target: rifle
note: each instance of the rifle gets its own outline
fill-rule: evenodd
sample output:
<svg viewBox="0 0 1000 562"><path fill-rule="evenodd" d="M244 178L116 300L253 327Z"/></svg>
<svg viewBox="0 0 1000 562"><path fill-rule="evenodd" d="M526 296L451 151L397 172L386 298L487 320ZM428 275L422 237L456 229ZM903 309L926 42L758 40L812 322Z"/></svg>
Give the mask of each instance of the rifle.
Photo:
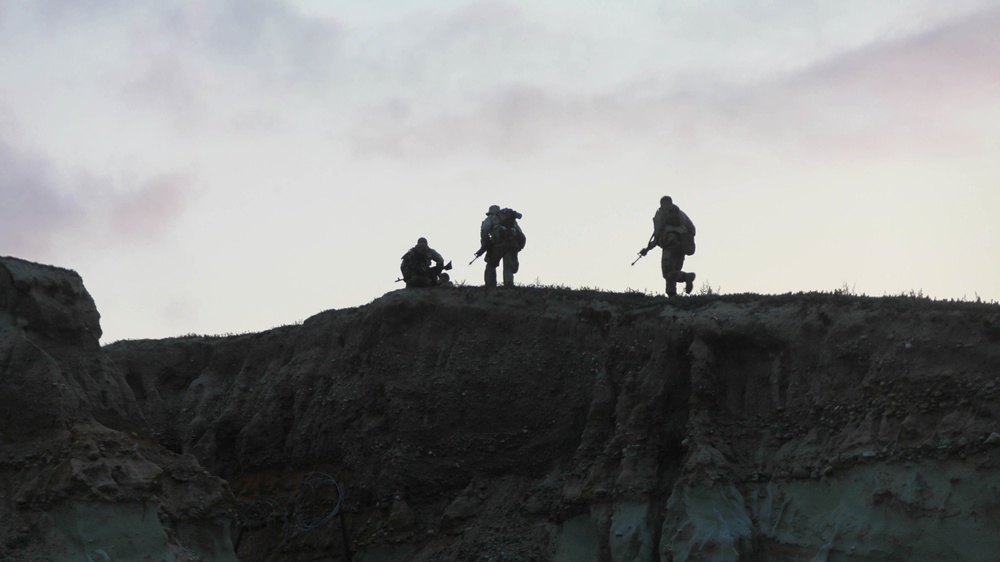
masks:
<svg viewBox="0 0 1000 562"><path fill-rule="evenodd" d="M655 236L655 232L650 238L649 243L648 241L647 246L638 252L639 257L630 264L633 266L643 257L647 254L656 235Z"/></svg>
<svg viewBox="0 0 1000 562"><path fill-rule="evenodd" d="M477 259L483 255L486 251L485 247L481 246L481 248L476 252L475 253L475 258L469 262L469 265L472 265Z"/></svg>
<svg viewBox="0 0 1000 562"><path fill-rule="evenodd" d="M445 265L438 268L430 268L428 272L432 277L436 281L442 272L450 270L453 268L452 261L450 261ZM396 278L395 282L405 281L405 279L401 278Z"/></svg>

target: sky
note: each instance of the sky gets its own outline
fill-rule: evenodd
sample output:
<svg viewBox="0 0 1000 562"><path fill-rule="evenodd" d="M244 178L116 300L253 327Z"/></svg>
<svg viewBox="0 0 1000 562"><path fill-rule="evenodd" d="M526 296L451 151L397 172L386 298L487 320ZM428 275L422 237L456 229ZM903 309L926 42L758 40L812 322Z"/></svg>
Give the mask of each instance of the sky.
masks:
<svg viewBox="0 0 1000 562"><path fill-rule="evenodd" d="M1000 8L1000 0L643 0L616 1L318 0L0 0L0 254L73 269L81 275L101 314L102 341L253 332L295 323L322 311L360 306L398 288L400 256L422 236L453 265L455 282L483 285L483 261L472 264L481 220L491 204L518 209L527 239L517 283L663 294L658 252L630 265L649 238L659 197L669 194L696 224L698 252L686 259L698 292L775 294L843 290L875 296L917 293L936 299L1000 300Z"/></svg>

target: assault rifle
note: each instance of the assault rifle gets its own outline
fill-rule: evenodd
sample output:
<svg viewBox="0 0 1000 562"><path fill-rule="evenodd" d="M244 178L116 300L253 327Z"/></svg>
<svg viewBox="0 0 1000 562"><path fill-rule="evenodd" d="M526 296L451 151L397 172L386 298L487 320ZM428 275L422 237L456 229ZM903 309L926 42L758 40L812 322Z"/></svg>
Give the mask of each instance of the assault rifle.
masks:
<svg viewBox="0 0 1000 562"><path fill-rule="evenodd" d="M427 270L427 274L431 277L431 285L437 285L440 277L443 271L447 271L453 269L452 261L450 261L443 266L430 268ZM395 282L405 281L405 279L400 277L395 280Z"/></svg>
<svg viewBox="0 0 1000 562"><path fill-rule="evenodd" d="M481 246L479 250L473 255L475 255L474 259L469 262L469 265L471 265L480 257L487 251L485 247L486 246Z"/></svg>
<svg viewBox="0 0 1000 562"><path fill-rule="evenodd" d="M647 244L647 246L642 249L638 252L638 257L630 264L633 266L643 257L647 254L653 241L655 237L655 233L650 239L650 240Z"/></svg>

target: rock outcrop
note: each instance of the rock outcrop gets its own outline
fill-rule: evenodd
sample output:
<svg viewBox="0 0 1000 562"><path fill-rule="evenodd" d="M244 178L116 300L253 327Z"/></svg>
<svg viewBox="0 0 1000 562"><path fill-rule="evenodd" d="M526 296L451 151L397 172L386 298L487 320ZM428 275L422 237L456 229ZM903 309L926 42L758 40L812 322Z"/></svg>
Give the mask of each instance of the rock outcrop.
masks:
<svg viewBox="0 0 1000 562"><path fill-rule="evenodd" d="M239 560L277 562L306 560L574 562L671 561L995 560L1000 544L1000 311L997 305L819 294L698 296L671 300L643 295L535 288L490 291L462 288L396 291L359 308L322 312L298 325L238 336L129 341L96 347L96 312L74 273L6 262L0 356L2 416L35 416L15 431L4 430L0 466L7 483L0 506L17 524L0 523L0 553L15 558L32 548L74 548L96 560L131 560L140 551L159 559ZM167 538L156 544L105 535L112 553L89 538L94 511L140 522L134 532ZM66 389L46 397L25 369L44 374Z"/></svg>
<svg viewBox="0 0 1000 562"><path fill-rule="evenodd" d="M101 561L107 560L192 561L236 561L228 533L234 501L224 481L204 470L193 455L174 454L149 437L148 425L129 385L99 345L99 314L76 272L9 258L0 258L0 495L0 560Z"/></svg>

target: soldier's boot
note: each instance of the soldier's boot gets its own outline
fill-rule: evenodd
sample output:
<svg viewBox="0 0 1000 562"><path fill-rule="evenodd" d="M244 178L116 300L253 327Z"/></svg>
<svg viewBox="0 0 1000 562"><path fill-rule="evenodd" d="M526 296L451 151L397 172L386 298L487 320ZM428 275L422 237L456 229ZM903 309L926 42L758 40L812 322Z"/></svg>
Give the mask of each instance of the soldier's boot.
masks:
<svg viewBox="0 0 1000 562"><path fill-rule="evenodd" d="M665 290L668 297L673 297L677 296L677 292L676 285L679 280L681 280L679 272L671 272L665 277L666 285Z"/></svg>
<svg viewBox="0 0 1000 562"><path fill-rule="evenodd" d="M685 286L684 290L685 294L690 294L693 289L693 283L697 275L693 272L685 273Z"/></svg>
<svg viewBox="0 0 1000 562"><path fill-rule="evenodd" d="M668 297L677 297L676 281L667 281L665 290Z"/></svg>

